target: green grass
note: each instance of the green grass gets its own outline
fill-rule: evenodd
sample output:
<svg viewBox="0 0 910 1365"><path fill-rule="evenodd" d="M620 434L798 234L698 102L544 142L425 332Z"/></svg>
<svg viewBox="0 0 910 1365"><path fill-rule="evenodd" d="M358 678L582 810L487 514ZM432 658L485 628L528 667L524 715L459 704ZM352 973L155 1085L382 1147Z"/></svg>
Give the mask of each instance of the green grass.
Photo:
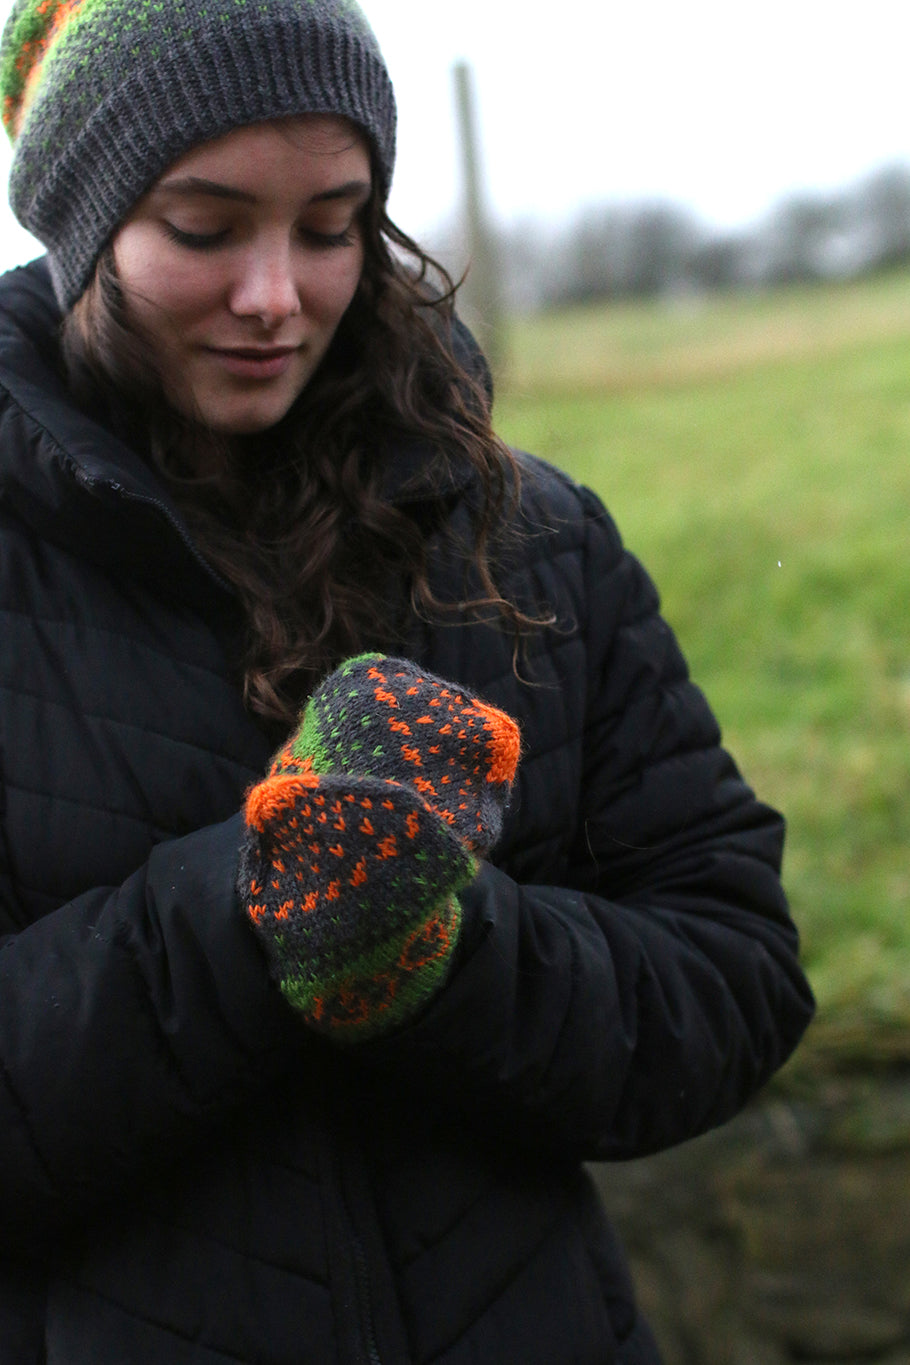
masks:
<svg viewBox="0 0 910 1365"><path fill-rule="evenodd" d="M845 1061L910 1055L910 379L910 275L875 281L704 303L697 308L661 305L581 310L516 323L509 341L509 367L499 384L496 424L507 440L551 459L599 491L661 589L665 612L723 726L726 741L758 793L785 812L790 827L785 876L821 1011L806 1054Z"/></svg>

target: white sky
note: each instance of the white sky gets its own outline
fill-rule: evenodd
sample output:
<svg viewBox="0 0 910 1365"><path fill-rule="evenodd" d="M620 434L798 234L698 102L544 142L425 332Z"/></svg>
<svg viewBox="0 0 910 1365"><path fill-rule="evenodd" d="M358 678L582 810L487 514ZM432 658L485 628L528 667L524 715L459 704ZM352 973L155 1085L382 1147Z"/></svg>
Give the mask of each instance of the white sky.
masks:
<svg viewBox="0 0 910 1365"><path fill-rule="evenodd" d="M399 104L399 157L390 211L403 228L420 238L453 217L461 179L455 138L451 65L462 57L473 64L483 140L484 175L490 207L502 222L530 216L560 222L582 204L656 196L691 207L710 224L732 227L754 221L787 192L807 188L839 188L885 163L910 162L910 103L906 72L910 17L900 0L874 0L839 7L822 0L622 0L529 0L363 0L392 72ZM37 249L11 218L4 202L0 222L0 267L30 258ZM4 138L0 171L5 181L8 156ZM4 17L10 0L0 0Z"/></svg>

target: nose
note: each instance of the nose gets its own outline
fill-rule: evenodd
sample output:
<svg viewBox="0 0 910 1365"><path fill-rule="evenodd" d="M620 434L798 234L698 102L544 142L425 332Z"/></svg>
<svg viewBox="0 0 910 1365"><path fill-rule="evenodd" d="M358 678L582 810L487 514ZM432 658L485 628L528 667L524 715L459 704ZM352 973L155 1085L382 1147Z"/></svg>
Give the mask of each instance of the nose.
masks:
<svg viewBox="0 0 910 1365"><path fill-rule="evenodd" d="M299 281L295 277L294 264L288 243L260 243L253 245L240 261L238 272L232 284L229 305L235 316L243 318L257 318L270 330L276 330L287 318L302 312Z"/></svg>

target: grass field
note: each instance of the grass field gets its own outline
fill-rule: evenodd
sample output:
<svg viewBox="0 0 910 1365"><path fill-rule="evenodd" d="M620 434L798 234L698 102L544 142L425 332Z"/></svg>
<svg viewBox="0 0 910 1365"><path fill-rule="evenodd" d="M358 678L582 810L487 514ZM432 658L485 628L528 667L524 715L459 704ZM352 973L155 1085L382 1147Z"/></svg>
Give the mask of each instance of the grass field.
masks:
<svg viewBox="0 0 910 1365"><path fill-rule="evenodd" d="M786 812L790 829L785 875L821 1011L805 1056L840 1062L910 1059L910 421L910 274L743 298L577 310L515 323L498 387L497 424L506 439L549 458L598 490L659 585L667 617L678 633L695 675L719 715L728 745L759 794Z"/></svg>

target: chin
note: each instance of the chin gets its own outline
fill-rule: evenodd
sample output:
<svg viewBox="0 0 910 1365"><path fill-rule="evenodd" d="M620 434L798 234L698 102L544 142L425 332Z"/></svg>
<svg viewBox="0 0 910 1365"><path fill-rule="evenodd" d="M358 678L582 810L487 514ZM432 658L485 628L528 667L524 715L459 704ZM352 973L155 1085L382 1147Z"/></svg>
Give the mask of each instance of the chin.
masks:
<svg viewBox="0 0 910 1365"><path fill-rule="evenodd" d="M265 432L276 426L286 414L287 409L283 409L279 414L267 416L231 419L212 419L206 420L205 425L218 434L225 436L239 436L252 435Z"/></svg>
<svg viewBox="0 0 910 1365"><path fill-rule="evenodd" d="M213 431L225 436L236 436L251 435L267 431L278 424L287 414L298 395L294 394L287 401L244 404L218 403L198 404L195 413L196 419Z"/></svg>

